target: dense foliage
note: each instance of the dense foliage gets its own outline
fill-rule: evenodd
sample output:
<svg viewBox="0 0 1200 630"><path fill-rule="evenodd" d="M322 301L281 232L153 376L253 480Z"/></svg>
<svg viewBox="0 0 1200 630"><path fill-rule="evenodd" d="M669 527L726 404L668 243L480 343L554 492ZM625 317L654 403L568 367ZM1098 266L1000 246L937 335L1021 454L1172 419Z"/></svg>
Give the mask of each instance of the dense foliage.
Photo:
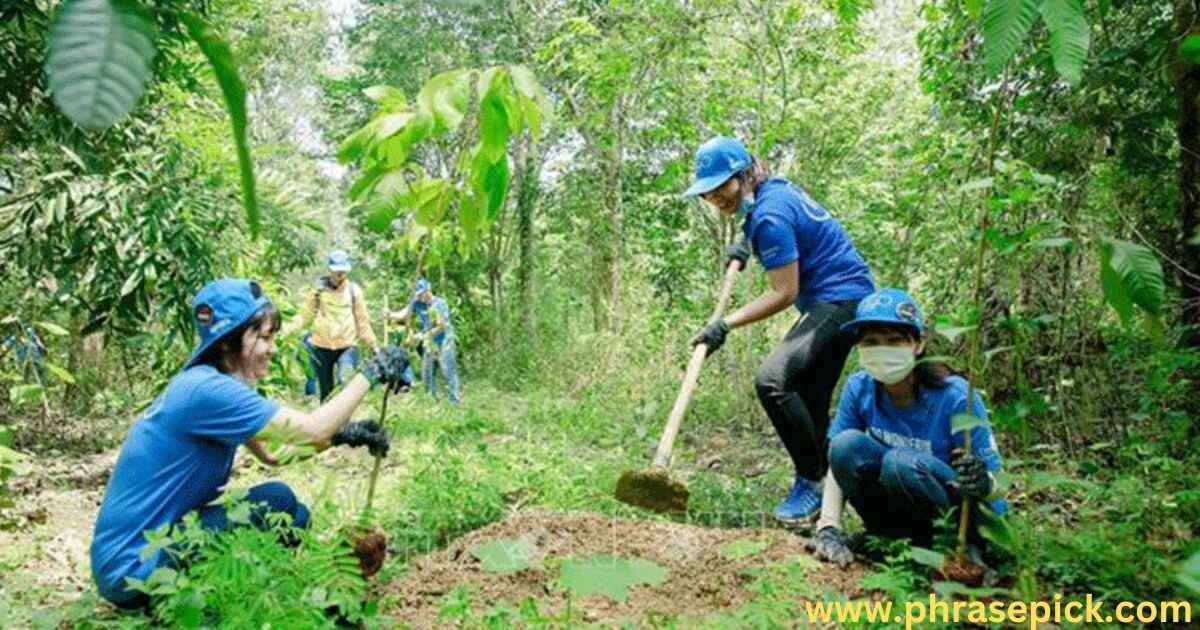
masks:
<svg viewBox="0 0 1200 630"><path fill-rule="evenodd" d="M454 310L469 409L455 417L415 410L403 425L423 458L381 515L391 535L409 548L437 547L502 516L513 503L628 513L594 488L612 484L623 463L641 461L669 406L692 333L710 310L726 244L741 228L680 197L698 144L716 133L737 135L776 172L802 185L846 227L881 283L911 290L936 322L935 349L983 391L1009 468L1013 516L994 536L1006 553L1003 586L1028 598L1091 592L1122 599L1174 599L1190 592L1177 577L1197 548L1200 412L1200 30L1194 5L1067 0L824 1L820 0L515 0L318 2L307 0L20 1L0 8L0 339L35 327L54 369L34 379L10 355L0 357L0 524L20 529L22 496L8 489L38 458L88 455L114 447L137 412L178 368L193 342L188 300L205 281L224 274L257 277L288 316L333 246L351 249L374 313L384 297L402 305L418 275L428 276ZM687 422L696 436L677 460L724 439L726 467L773 462L766 477L698 473L693 501L709 507L688 517L706 525L742 525L773 498L787 471L753 391L753 370L792 321L782 316L737 333L711 363ZM234 614L211 608L229 596L230 557L259 558L262 568L288 564L259 534L244 534L210 550L211 561L169 583L168 622ZM241 611L256 624L360 594L359 583L313 594L306 572L335 571L338 559L306 541L278 609ZM933 588L907 549L892 549L865 586L900 596ZM67 44L88 36L74 13L107 8L116 40L137 42L128 55L80 57ZM781 574L758 576L764 594L723 623L776 623L792 606ZM285 339L267 388L290 397L303 376L295 339ZM8 586L0 590L0 614L65 600ZM82 61L133 68L113 83L72 81ZM487 618L460 592L447 616L483 625ZM739 304L766 287L754 266L734 293ZM332 526L352 511L330 500ZM375 607L352 612L373 622Z"/></svg>

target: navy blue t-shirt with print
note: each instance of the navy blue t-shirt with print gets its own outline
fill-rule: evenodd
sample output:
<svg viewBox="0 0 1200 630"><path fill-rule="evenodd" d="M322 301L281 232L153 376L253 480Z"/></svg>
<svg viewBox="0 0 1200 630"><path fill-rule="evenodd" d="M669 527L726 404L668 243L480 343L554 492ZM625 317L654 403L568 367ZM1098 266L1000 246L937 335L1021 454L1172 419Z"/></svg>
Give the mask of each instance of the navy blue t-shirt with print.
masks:
<svg viewBox="0 0 1200 630"><path fill-rule="evenodd" d="M964 445L964 433L952 433L951 419L956 415L966 413L968 382L959 376L947 376L945 388L921 387L916 402L905 407L896 407L884 388L866 371L858 371L847 378L835 417L828 431L829 440L849 428L863 431L887 446L910 449L929 454L948 464L951 460L951 451ZM1002 461L990 426L979 426L971 429L973 454L984 462L990 472L1000 471ZM974 397L973 411L977 418L987 419L987 411L977 390ZM995 500L990 505L1000 515L1008 508L1004 500Z"/></svg>
<svg viewBox="0 0 1200 630"><path fill-rule="evenodd" d="M267 400L243 382L204 364L187 369L176 376L133 426L122 447L97 518L91 550L92 572L101 595L116 604L129 601L138 595L125 588L125 577L146 579L161 561L162 549L145 560L140 557L147 543L143 533L180 520L186 513L216 500L229 477L236 449L259 432L276 413L280 404Z"/></svg>
<svg viewBox="0 0 1200 630"><path fill-rule="evenodd" d="M757 187L753 208L743 225L744 233L760 263L768 270L784 266L792 262L798 262L799 292L794 306L800 310L815 302L837 302L861 299L876 290L868 265L854 247L847 233L825 208L818 204L802 189L782 177L772 177Z"/></svg>

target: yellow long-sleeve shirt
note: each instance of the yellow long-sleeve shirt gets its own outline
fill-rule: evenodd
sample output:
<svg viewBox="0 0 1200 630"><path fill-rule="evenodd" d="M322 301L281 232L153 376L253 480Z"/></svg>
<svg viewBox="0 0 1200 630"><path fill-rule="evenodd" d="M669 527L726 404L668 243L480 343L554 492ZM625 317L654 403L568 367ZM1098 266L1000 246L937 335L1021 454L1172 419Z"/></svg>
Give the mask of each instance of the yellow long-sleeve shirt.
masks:
<svg viewBox="0 0 1200 630"><path fill-rule="evenodd" d="M288 326L286 332L312 326L311 342L314 346L329 349L339 349L353 346L359 338L372 347L377 347L377 341L369 323L367 306L361 288L353 282L345 281L337 290L324 287L312 289L301 310L298 325Z"/></svg>

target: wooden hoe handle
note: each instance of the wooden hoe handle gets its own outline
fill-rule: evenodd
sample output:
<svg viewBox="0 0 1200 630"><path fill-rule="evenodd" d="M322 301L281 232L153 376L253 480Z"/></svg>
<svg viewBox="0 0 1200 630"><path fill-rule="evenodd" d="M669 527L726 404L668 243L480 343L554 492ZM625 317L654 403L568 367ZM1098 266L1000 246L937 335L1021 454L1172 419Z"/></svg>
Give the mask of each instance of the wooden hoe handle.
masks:
<svg viewBox="0 0 1200 630"><path fill-rule="evenodd" d="M684 380L665 427L654 457L653 466L668 466L674 441L678 433L682 419L697 385L702 365L707 355L707 344L697 344L694 349L686 370ZM736 261L730 261L725 273L720 295L710 321L722 316L728 304L741 265Z"/></svg>

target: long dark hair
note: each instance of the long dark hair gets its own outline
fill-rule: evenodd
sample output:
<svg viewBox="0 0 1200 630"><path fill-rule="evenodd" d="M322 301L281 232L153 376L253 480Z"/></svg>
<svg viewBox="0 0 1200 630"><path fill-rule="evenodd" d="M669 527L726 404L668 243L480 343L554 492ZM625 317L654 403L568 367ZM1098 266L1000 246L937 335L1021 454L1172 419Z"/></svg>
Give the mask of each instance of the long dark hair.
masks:
<svg viewBox="0 0 1200 630"><path fill-rule="evenodd" d="M208 365L223 373L229 373L228 366L232 363L236 363L243 349L243 339L246 331L252 328L262 330L266 326L266 330L273 333L278 331L281 327L282 322L281 315L271 302L267 302L252 317L223 336L203 353L197 361L197 365Z"/></svg>
<svg viewBox="0 0 1200 630"><path fill-rule="evenodd" d="M917 362L913 370L914 378L918 391L922 388L939 389L945 388L948 384L946 379L954 373L947 364L941 361L933 360L925 360L927 355L932 356L927 343L925 348L917 355Z"/></svg>

